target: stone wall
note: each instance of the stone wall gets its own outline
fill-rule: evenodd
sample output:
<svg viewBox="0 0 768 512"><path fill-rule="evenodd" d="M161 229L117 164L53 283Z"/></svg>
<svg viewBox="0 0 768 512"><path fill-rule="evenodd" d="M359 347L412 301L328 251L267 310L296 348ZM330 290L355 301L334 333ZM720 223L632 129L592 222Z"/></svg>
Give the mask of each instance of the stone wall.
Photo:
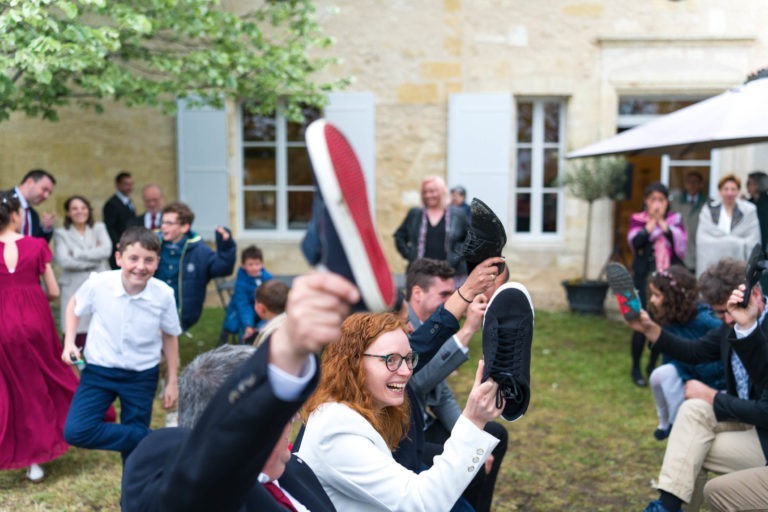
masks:
<svg viewBox="0 0 768 512"><path fill-rule="evenodd" d="M318 18L336 44L328 51L342 61L325 73L330 76L352 76L355 80L349 91L373 91L376 101L376 218L381 241L393 270L401 273L405 264L394 249L391 236L409 207L417 203L420 180L428 174L446 175L447 103L451 93L505 92L515 97L559 97L567 99L567 146L570 151L616 133L617 99L622 95L715 94L742 81L748 73L764 66L768 40L768 11L761 0L688 0L684 1L574 0L388 0L318 0ZM112 193L114 174L123 169L133 172L138 190L134 197L140 204L139 187L150 181L158 183L172 200L177 190L175 120L152 110L109 106L102 116L73 108L62 112L58 123L29 120L19 115L0 125L1 187L13 186L27 169L44 166L60 179L54 199L40 207L62 213L63 199L76 192L89 196L99 212L103 201ZM540 307L564 307L564 294L558 282L580 274L586 229L586 204L566 198L563 237L553 242L532 242L512 236L505 252L514 278L527 283ZM264 248L269 270L283 274L297 274L307 268L297 248L298 240L249 240L239 237L241 245L256 243ZM612 205L605 201L595 204L590 275L596 275L610 251ZM743 174L755 168L768 168L768 149L755 148L723 152L721 168ZM237 162L238 143L231 142L231 225L236 226ZM251 0L227 0L225 7L246 10ZM235 133L232 114L230 134Z"/></svg>

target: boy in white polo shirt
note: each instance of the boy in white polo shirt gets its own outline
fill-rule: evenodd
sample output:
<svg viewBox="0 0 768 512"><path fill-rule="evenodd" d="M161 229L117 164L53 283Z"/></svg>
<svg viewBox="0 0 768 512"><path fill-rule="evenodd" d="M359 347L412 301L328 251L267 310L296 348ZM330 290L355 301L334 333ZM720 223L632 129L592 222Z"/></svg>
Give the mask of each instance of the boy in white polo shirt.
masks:
<svg viewBox="0 0 768 512"><path fill-rule="evenodd" d="M166 410L174 406L178 396L177 378L178 366L178 337L181 331L172 288L152 277L159 263L160 241L155 233L143 227L131 227L122 234L116 254L116 260L121 269L92 274L67 304L64 347L61 358L70 365L80 361L80 354L74 342L79 316L92 314L84 355L87 363L70 407L64 430L64 437L69 444L87 448L120 451L124 459L149 432L153 400L157 385L161 354L165 355L167 366L166 384L162 404ZM120 424L108 423L103 420L109 405L119 396L121 405Z"/></svg>

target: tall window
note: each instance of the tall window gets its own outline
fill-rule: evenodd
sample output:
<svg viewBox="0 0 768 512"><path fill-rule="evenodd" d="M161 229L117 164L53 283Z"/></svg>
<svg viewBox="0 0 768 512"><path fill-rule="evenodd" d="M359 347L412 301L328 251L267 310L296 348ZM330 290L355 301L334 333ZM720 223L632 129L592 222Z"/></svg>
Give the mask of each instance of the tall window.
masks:
<svg viewBox="0 0 768 512"><path fill-rule="evenodd" d="M312 180L312 172L304 137L306 127L321 115L318 110L311 108L304 109L305 122L301 123L288 122L282 115L266 116L256 114L250 111L247 104L242 107L242 133L243 169L242 180L243 227L247 230L276 231L280 232L304 230L309 222L314 188Z"/></svg>
<svg viewBox="0 0 768 512"><path fill-rule="evenodd" d="M515 204L516 219L515 232L519 234L542 235L556 235L560 231L562 199L562 191L558 186L558 179L565 149L564 130L565 107L563 101L555 99L542 99L540 100L521 100L517 101Z"/></svg>

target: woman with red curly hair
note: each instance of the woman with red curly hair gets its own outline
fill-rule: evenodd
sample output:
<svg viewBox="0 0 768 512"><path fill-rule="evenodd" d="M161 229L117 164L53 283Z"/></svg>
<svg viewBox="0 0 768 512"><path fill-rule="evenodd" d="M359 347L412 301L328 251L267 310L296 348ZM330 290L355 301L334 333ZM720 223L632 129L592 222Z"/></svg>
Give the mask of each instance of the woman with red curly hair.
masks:
<svg viewBox="0 0 768 512"><path fill-rule="evenodd" d="M323 354L321 379L318 388L305 404L303 415L306 426L299 454L314 471L337 510L425 511L450 510L499 441L483 430L484 424L498 417L501 411L495 407L497 384L490 379L481 383L482 361L466 406L443 450L430 469L417 474L397 464L391 453L406 436L409 424L409 407L405 390L419 356L412 352L401 320L392 313L351 315L343 324L340 341L328 346Z"/></svg>

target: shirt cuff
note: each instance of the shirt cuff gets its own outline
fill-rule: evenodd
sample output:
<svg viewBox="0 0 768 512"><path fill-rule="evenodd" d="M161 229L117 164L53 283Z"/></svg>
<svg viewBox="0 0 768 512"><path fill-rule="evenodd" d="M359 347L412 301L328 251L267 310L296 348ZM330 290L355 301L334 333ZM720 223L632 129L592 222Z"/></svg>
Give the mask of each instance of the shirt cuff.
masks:
<svg viewBox="0 0 768 512"><path fill-rule="evenodd" d="M740 329L738 325L734 325L734 330L737 339L745 338L751 334L756 328L758 324L756 320L752 326L744 330Z"/></svg>
<svg viewBox="0 0 768 512"><path fill-rule="evenodd" d="M461 349L464 354L467 354L469 351L468 347L464 346L457 337L456 335L453 335L452 338L456 344L459 349Z"/></svg>
<svg viewBox="0 0 768 512"><path fill-rule="evenodd" d="M317 367L315 357L310 356L304 366L299 377L286 372L273 364L268 364L268 377L272 390L277 398L283 401L289 402L296 401L300 396L316 373Z"/></svg>

